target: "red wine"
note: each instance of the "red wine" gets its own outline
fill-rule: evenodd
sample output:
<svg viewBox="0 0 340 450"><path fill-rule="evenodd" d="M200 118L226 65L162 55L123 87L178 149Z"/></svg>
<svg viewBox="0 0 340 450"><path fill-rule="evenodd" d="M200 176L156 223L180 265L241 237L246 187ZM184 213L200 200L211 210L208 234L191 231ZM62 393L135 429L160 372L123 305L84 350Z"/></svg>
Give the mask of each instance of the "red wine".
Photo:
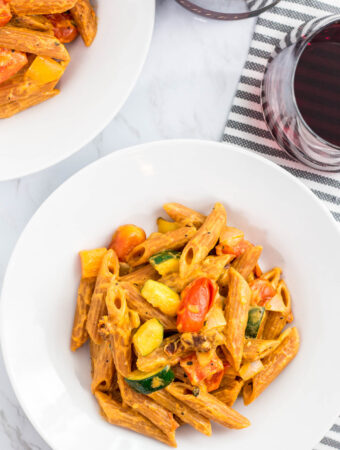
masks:
<svg viewBox="0 0 340 450"><path fill-rule="evenodd" d="M340 23L335 23L318 33L307 45L299 60L295 74L294 85L295 95L298 107L303 118L306 123L319 137L332 144L340 147Z"/></svg>

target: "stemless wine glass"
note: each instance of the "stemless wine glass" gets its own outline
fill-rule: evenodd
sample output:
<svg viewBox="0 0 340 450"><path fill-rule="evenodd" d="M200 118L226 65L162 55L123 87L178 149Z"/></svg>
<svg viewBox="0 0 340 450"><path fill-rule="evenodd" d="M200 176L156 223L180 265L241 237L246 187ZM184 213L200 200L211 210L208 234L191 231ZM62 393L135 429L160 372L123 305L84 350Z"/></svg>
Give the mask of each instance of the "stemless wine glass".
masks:
<svg viewBox="0 0 340 450"><path fill-rule="evenodd" d="M277 4L281 0L175 0L181 5L188 10L196 14L209 18L219 20L238 20L256 16L268 9Z"/></svg>
<svg viewBox="0 0 340 450"><path fill-rule="evenodd" d="M340 171L340 15L332 15L325 18L316 19L302 26L288 35L275 50L267 66L262 84L262 105L265 119L269 129L278 144L292 156L309 166L321 170L336 172Z"/></svg>

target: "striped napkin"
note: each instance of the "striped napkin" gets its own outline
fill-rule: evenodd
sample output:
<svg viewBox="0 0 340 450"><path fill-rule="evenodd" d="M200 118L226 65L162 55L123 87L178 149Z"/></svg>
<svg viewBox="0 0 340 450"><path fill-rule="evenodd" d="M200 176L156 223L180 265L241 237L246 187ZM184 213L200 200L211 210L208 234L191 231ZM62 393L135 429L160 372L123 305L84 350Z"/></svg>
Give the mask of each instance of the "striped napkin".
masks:
<svg viewBox="0 0 340 450"><path fill-rule="evenodd" d="M301 25L313 19L340 13L340 0L281 0L277 5L262 14L258 19L247 60L245 64L224 133L223 141L257 152L280 165L291 173L296 176L310 188L318 198L325 202L336 221L340 222L340 173L336 174L318 171L308 167L294 160L283 150L277 144L272 137L263 118L260 100L260 86L268 59L276 46L294 30ZM264 0L253 0L255 8ZM340 449L340 444L335 448Z"/></svg>
<svg viewBox="0 0 340 450"><path fill-rule="evenodd" d="M260 100L260 86L268 59L276 46L288 35L301 25L316 18L320 18L332 14L340 14L340 0L281 0L276 6L262 14L258 20L253 37L247 60L245 64L227 123L223 137L223 141L251 150L264 156L278 164L297 177L309 187L318 198L325 202L336 221L340 222L340 173L336 174L323 172L310 168L294 160L283 150L279 147L272 137L263 118ZM340 449L340 417L321 441L313 450ZM251 0L253 8L265 2L262 0Z"/></svg>

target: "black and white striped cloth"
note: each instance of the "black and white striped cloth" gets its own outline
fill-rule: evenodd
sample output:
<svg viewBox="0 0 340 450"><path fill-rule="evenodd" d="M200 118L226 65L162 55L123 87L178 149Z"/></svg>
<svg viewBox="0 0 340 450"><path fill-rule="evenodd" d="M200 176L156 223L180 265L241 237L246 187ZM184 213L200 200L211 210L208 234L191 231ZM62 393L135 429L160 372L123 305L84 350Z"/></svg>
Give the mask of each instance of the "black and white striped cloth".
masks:
<svg viewBox="0 0 340 450"><path fill-rule="evenodd" d="M340 14L340 0L281 0L277 5L262 14L258 19L250 49L228 119L224 134L223 141L254 151L270 159L283 167L302 181L311 189L318 198L325 202L335 219L340 223L340 174L322 172L310 168L292 159L273 139L264 120L260 101L261 91L261 83L267 63L273 51L283 40L288 35L294 35L294 30L306 22L332 14ZM253 0L253 9L266 2L263 0ZM336 448L340 450L340 442Z"/></svg>
<svg viewBox="0 0 340 450"><path fill-rule="evenodd" d="M340 13L340 0L281 0L277 5L262 14L258 19L247 60L245 64L224 133L223 141L248 149L264 156L278 164L297 177L309 187L320 200L324 201L335 219L340 223L340 173L336 174L321 172L310 168L294 160L283 150L279 147L272 137L263 118L260 99L261 93L261 83L267 63L273 51L287 35L304 23L317 18ZM340 416L319 444L315 445L314 450L340 449ZM266 2L263 0L253 0L251 7L255 8Z"/></svg>

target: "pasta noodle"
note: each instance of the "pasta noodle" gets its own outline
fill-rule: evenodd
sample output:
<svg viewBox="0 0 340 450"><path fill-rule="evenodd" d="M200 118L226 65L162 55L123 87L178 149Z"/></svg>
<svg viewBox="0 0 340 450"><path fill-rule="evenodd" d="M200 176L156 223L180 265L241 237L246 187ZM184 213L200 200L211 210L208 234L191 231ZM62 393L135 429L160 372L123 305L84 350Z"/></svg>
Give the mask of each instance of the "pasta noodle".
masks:
<svg viewBox="0 0 340 450"><path fill-rule="evenodd" d="M97 276L95 288L91 301L91 303L87 321L87 330L91 338L95 343L100 344L102 339L99 334L98 327L99 321L106 312L106 307L105 300L108 287L112 279L117 277L119 270L119 265L118 260L113 250L109 250L104 256Z"/></svg>
<svg viewBox="0 0 340 450"><path fill-rule="evenodd" d="M88 333L86 329L86 325L90 304L94 289L95 285L95 278L88 278L86 279L81 279L78 290L77 303L75 313L73 326L71 338L71 350L76 351L80 347L87 341L88 337Z"/></svg>
<svg viewBox="0 0 340 450"><path fill-rule="evenodd" d="M41 91L37 93L30 96L7 103L0 106L0 119L8 118L22 111L45 101L59 94L59 90L55 89L48 92Z"/></svg>
<svg viewBox="0 0 340 450"><path fill-rule="evenodd" d="M117 371L125 376L129 376L131 369L131 333L132 329L129 312L127 305L125 292L119 285L117 281L113 278L107 291L106 300L106 305L108 313L108 317L106 321L107 325L105 330L110 338L114 361ZM101 330L103 333L103 328Z"/></svg>
<svg viewBox="0 0 340 450"><path fill-rule="evenodd" d="M97 31L97 20L96 15L93 9L89 0L78 0L74 6L71 10L72 17L75 21L80 34L86 46L90 46L93 42L95 38Z"/></svg>
<svg viewBox="0 0 340 450"><path fill-rule="evenodd" d="M113 381L114 367L113 361L112 354L109 341L104 341L98 345L90 341L90 352L92 367L92 382L91 386L92 394L99 390L100 391L106 392L110 390Z"/></svg>
<svg viewBox="0 0 340 450"><path fill-rule="evenodd" d="M181 277L184 277L194 270L195 265L201 262L215 246L219 238L221 232L226 223L226 212L222 204L216 203L212 211L206 219L199 230L183 249L180 260L180 273Z"/></svg>
<svg viewBox="0 0 340 450"><path fill-rule="evenodd" d="M176 447L176 444L157 427L153 423L131 408L121 405L107 394L97 391L95 395L101 410L103 416L109 423L133 430L144 435L154 438L172 447Z"/></svg>
<svg viewBox="0 0 340 450"><path fill-rule="evenodd" d="M296 328L292 328L286 331L279 346L269 355L263 360L264 369L260 372L250 381L245 386L243 392L244 403L247 405L256 399L294 358L298 352L299 346L299 341L300 341L298 332Z"/></svg>
<svg viewBox="0 0 340 450"><path fill-rule="evenodd" d="M200 390L197 395L193 395L193 388L187 385L180 383L173 383L166 388L169 393L192 408L201 411L202 414L209 419L214 421L228 428L240 429L248 427L250 424L249 420L234 410L229 407L212 395Z"/></svg>
<svg viewBox="0 0 340 450"><path fill-rule="evenodd" d="M206 435L209 436L211 435L211 425L209 420L199 413L174 397L163 389L150 394L148 395L159 404L170 411L181 419L184 423L188 423L197 430Z"/></svg>
<svg viewBox="0 0 340 450"><path fill-rule="evenodd" d="M171 218L176 222L185 226L194 226L198 228L203 224L206 218L204 215L198 212L178 203L168 203L163 205L164 209Z"/></svg>
<svg viewBox="0 0 340 450"><path fill-rule="evenodd" d="M127 261L132 267L134 267L147 262L150 257L155 254L165 250L174 250L182 247L192 238L196 231L195 227L184 227L162 234L158 233L153 237L148 239L141 244L134 248L128 256Z"/></svg>
<svg viewBox="0 0 340 450"><path fill-rule="evenodd" d="M213 392L213 395L219 400L226 404L227 406L232 407L239 395L241 391L244 384L243 380L232 379L228 384L221 388L217 391Z"/></svg>
<svg viewBox="0 0 340 450"><path fill-rule="evenodd" d="M38 31L6 25L6 26L0 28L0 46L5 48L23 52L26 52L49 57L64 61L69 61L70 57L64 45L59 42L57 38L52 35Z"/></svg>
<svg viewBox="0 0 340 450"><path fill-rule="evenodd" d="M129 387L122 376L118 374L118 381L124 404L125 403L148 419L168 436L169 440L176 444L175 437L175 431L178 426L177 422L175 421L171 412L150 398L133 390L133 389Z"/></svg>
<svg viewBox="0 0 340 450"><path fill-rule="evenodd" d="M156 280L159 279L159 276L155 269L149 264L146 265L134 271L121 277L120 276L120 281L125 282L129 282L136 286L136 287L141 288L145 283L148 279Z"/></svg>
<svg viewBox="0 0 340 450"><path fill-rule="evenodd" d="M247 325L249 304L251 296L250 289L247 283L244 279L235 269L231 268L229 271L229 289L225 314L226 321L227 323L225 332L226 338L226 346L232 358L234 367L238 371L241 364L243 351L245 330Z"/></svg>
<svg viewBox="0 0 340 450"><path fill-rule="evenodd" d="M60 13L64 12L72 8L75 4L77 0L11 0L10 5L13 13L19 16L22 15L47 14L51 14Z"/></svg>

